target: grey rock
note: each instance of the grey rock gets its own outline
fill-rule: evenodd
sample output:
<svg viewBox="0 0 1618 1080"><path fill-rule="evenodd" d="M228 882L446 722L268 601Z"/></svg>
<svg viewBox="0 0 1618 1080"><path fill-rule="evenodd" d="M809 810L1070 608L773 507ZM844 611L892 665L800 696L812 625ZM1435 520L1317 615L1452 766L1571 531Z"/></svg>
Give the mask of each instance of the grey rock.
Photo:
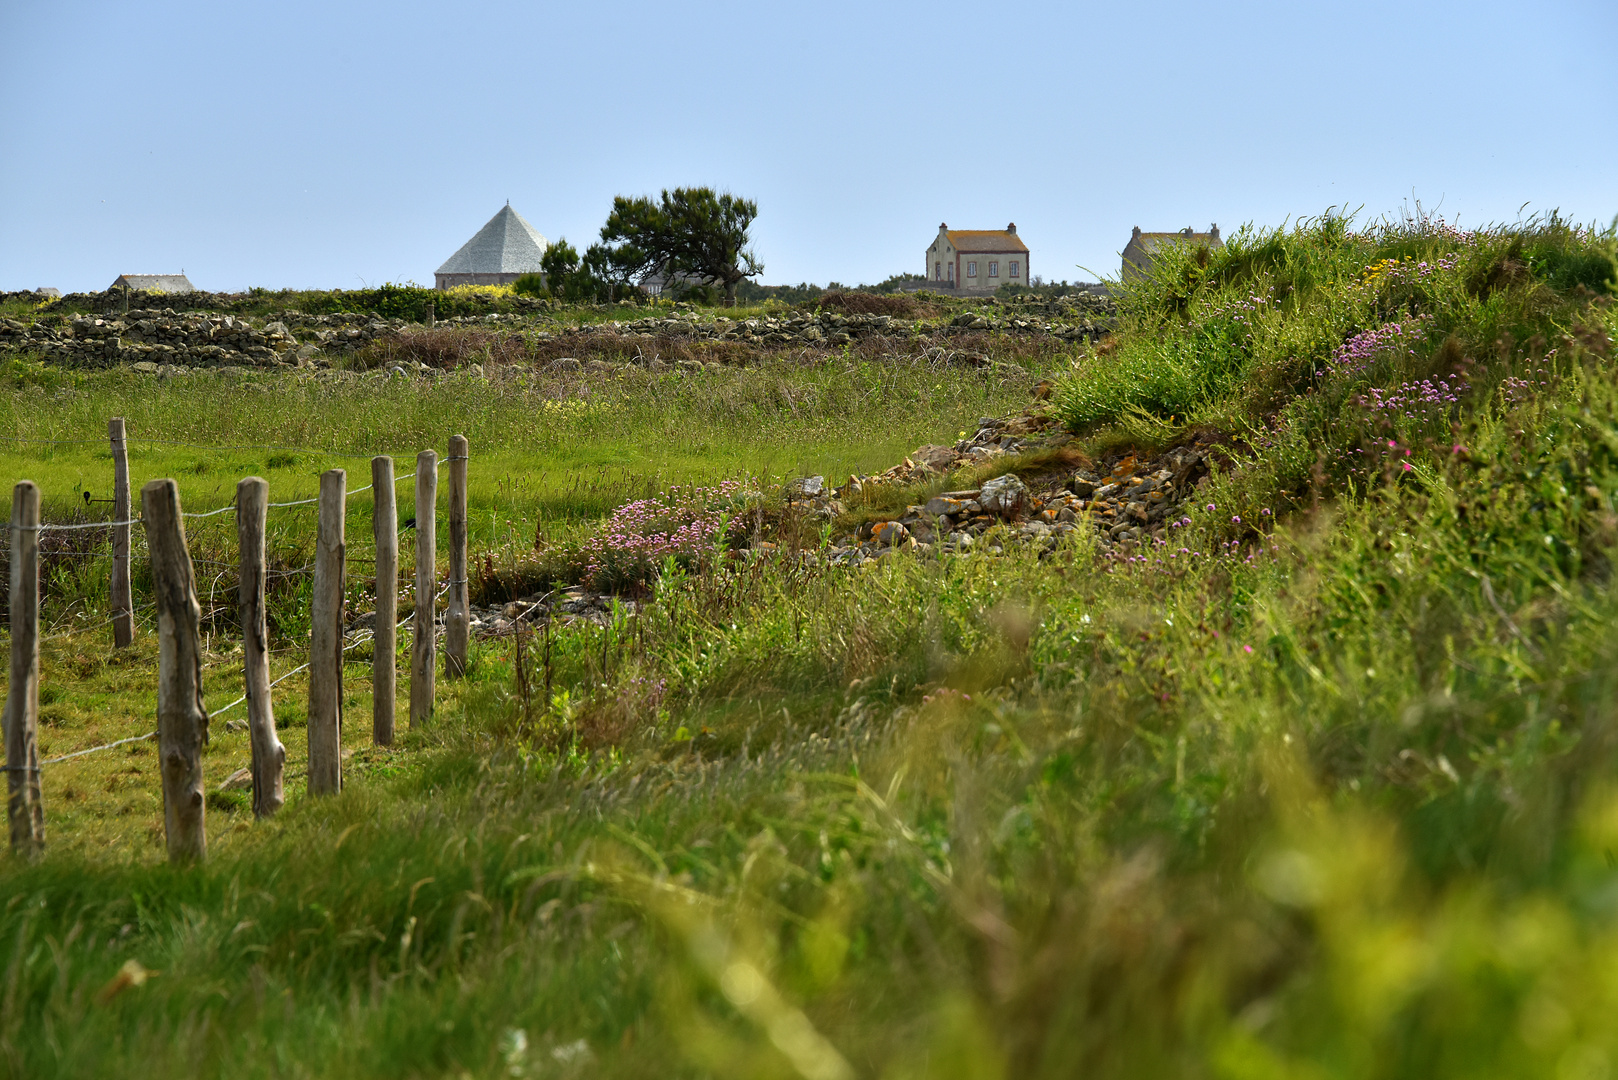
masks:
<svg viewBox="0 0 1618 1080"><path fill-rule="evenodd" d="M873 528L871 536L872 542L883 547L899 544L910 536L910 531L903 525L895 521L877 523Z"/></svg>
<svg viewBox="0 0 1618 1080"><path fill-rule="evenodd" d="M241 768L229 775L219 786L218 791L246 790L252 788L252 776L250 768Z"/></svg>
<svg viewBox="0 0 1618 1080"><path fill-rule="evenodd" d="M825 490L824 476L817 475L794 480L788 484L786 490L789 498L819 498Z"/></svg>
<svg viewBox="0 0 1618 1080"><path fill-rule="evenodd" d="M923 508L923 513L936 517L946 515L958 516L964 513L968 500L941 495L930 498Z"/></svg>
<svg viewBox="0 0 1618 1080"><path fill-rule="evenodd" d="M985 511L1005 519L1012 519L1021 515L1028 509L1030 493L1026 485L1015 474L1005 474L984 484L979 493L977 501Z"/></svg>
<svg viewBox="0 0 1618 1080"><path fill-rule="evenodd" d="M1092 497L1096 490L1096 485L1091 481L1075 475L1066 484L1067 489L1076 496L1087 499Z"/></svg>

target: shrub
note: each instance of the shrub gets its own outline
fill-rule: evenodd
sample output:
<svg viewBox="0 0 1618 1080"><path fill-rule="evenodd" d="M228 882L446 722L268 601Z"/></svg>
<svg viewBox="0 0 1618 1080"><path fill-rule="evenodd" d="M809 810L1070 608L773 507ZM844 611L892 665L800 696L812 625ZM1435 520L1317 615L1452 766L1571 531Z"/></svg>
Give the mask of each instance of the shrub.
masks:
<svg viewBox="0 0 1618 1080"><path fill-rule="evenodd" d="M890 295L880 295L864 292L841 291L824 294L817 302L819 309L854 314L866 314L885 315L903 318L914 318L933 313L932 308L918 302L911 296L902 294Z"/></svg>
<svg viewBox="0 0 1618 1080"><path fill-rule="evenodd" d="M714 487L673 487L656 497L632 501L616 508L585 546L586 574L599 588L616 588L646 584L667 560L687 568L729 538L731 523L750 490L739 481L724 481Z"/></svg>

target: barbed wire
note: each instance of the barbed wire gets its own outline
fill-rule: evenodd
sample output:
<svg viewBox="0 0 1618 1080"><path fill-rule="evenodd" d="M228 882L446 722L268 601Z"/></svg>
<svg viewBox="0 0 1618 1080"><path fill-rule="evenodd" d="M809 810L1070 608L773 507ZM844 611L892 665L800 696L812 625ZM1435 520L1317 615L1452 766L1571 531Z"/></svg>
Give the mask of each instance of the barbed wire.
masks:
<svg viewBox="0 0 1618 1080"><path fill-rule="evenodd" d="M313 455L354 459L370 459L380 456L399 456L383 453L370 453L295 446L264 444L199 444L126 435L125 443L221 451L264 450L283 451ZM0 436L0 441L48 445L109 445L111 441L107 437L87 439L61 439L19 436Z"/></svg>
<svg viewBox="0 0 1618 1080"><path fill-rule="evenodd" d="M43 523L32 526L7 525L8 529L38 532L69 531L139 525L144 523L142 517L135 517L125 520L112 520L63 524ZM192 519L208 518L236 510L238 505L234 502L207 512L182 512L182 517ZM266 503L267 508L284 508L315 504L320 501L319 495L307 499ZM345 491L345 498L372 490L375 483L359 488ZM394 484L415 478L417 473L413 472L395 478ZM438 467L449 461L470 459L465 456L440 459Z"/></svg>
<svg viewBox="0 0 1618 1080"><path fill-rule="evenodd" d="M126 738L41 761L38 766L6 766L7 771L37 771L44 766L133 743L157 738L158 732L154 731L143 735ZM375 639L375 633L374 629L360 632L364 635L343 646L343 653ZM206 715L211 720L247 701L247 694L243 695L227 705ZM310 667L311 663L306 663L279 676L269 684L269 689ZM450 586L448 582L434 595L434 604L448 592ZM396 622L395 630L402 628L414 618L413 614Z"/></svg>

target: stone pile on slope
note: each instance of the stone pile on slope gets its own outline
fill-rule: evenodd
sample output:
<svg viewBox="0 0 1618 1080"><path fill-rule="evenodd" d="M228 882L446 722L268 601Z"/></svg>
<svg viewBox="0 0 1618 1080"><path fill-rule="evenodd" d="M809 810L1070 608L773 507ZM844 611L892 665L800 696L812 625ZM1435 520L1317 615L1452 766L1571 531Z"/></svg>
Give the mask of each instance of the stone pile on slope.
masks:
<svg viewBox="0 0 1618 1080"><path fill-rule="evenodd" d="M859 564L898 549L956 552L986 548L999 553L1007 543L1033 543L1042 551L1052 550L1063 535L1092 529L1102 550L1163 542L1207 471L1208 444L1199 440L1143 461L1129 455L1099 473L1086 466L1056 464L1034 469L1031 483L1014 473L1005 473L974 488L941 492L922 503L863 522L854 534L834 543L825 554L835 562ZM787 505L800 515L836 519L870 486L919 483L1011 453L1061 449L1070 439L1048 418L1034 413L1001 419L983 418L977 434L950 447L923 446L885 473L852 477L840 488L827 487L819 476L796 481L786 489Z"/></svg>

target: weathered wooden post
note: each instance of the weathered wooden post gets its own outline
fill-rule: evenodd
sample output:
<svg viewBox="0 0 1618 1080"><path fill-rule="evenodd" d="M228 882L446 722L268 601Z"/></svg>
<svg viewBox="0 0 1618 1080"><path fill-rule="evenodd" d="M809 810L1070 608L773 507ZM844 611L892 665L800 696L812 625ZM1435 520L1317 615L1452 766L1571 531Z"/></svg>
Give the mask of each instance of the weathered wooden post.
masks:
<svg viewBox="0 0 1618 1080"><path fill-rule="evenodd" d="M115 648L125 648L133 642L132 599L130 569L131 507L125 421L121 416L109 420L109 437L115 472L114 479L112 543L112 575L110 593Z"/></svg>
<svg viewBox="0 0 1618 1080"><path fill-rule="evenodd" d="M38 613L39 583L38 536L40 520L40 493L31 480L15 484L9 531L11 556L9 604L11 644L8 688L4 717L10 839L13 852L32 857L43 852L44 826L41 778L37 743L39 664Z"/></svg>
<svg viewBox="0 0 1618 1080"><path fill-rule="evenodd" d="M200 608L196 597L177 484L171 479L150 481L142 489L142 515L151 559L159 638L158 734L168 853L172 862L200 859L206 855L204 786L201 753L208 740L208 716L203 699L201 679Z"/></svg>
<svg viewBox="0 0 1618 1080"><path fill-rule="evenodd" d="M309 792L313 794L336 794L341 789L341 731L346 478L346 470L332 469L321 475L311 617L310 674L308 702Z"/></svg>
<svg viewBox="0 0 1618 1080"><path fill-rule="evenodd" d="M394 735L396 703L398 530L393 459L387 455L372 458L372 476L374 500L373 517L376 586L375 627L373 642L373 740L376 745L392 746Z"/></svg>
<svg viewBox="0 0 1618 1080"><path fill-rule="evenodd" d="M465 436L458 435L451 437L447 459L449 486L449 520L450 556L448 605L445 622L445 678L458 678L465 674L469 649L469 611L467 498L469 443Z"/></svg>
<svg viewBox="0 0 1618 1080"><path fill-rule="evenodd" d="M416 561L410 683L410 723L413 728L425 725L433 714L436 641L435 601L437 453L426 449L418 454L415 481L416 518Z"/></svg>
<svg viewBox="0 0 1618 1080"><path fill-rule="evenodd" d="M284 773L285 749L278 737L274 719L270 680L266 606L266 553L267 481L256 476L240 480L237 489L237 515L240 555L239 606L242 624L246 694L252 757L253 808L256 818L272 816L284 803Z"/></svg>

